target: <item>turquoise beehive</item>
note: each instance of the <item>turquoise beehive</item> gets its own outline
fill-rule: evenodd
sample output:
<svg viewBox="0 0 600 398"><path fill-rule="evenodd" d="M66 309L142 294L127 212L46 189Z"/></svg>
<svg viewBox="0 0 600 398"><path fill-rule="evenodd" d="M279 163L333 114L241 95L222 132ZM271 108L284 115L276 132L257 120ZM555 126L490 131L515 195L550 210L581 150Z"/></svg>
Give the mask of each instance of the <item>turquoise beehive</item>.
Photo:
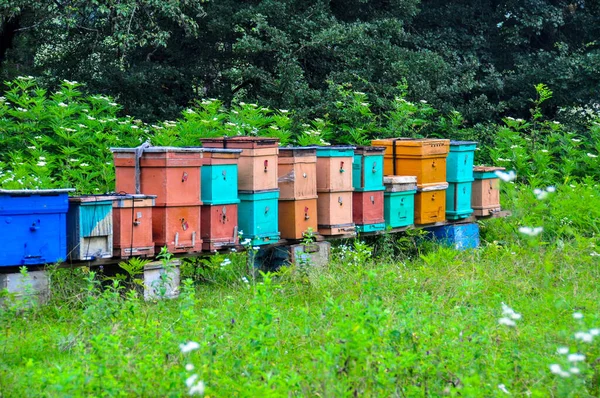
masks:
<svg viewBox="0 0 600 398"><path fill-rule="evenodd" d="M450 183L449 184L446 194L446 219L455 220L469 217L474 212L471 206L472 186L472 182Z"/></svg>
<svg viewBox="0 0 600 398"><path fill-rule="evenodd" d="M274 190L255 192L250 192L240 191L239 196L240 202L238 206L238 221L239 231L242 231L242 244L246 239L250 239L250 245L261 245L275 243L279 240L278 219L278 206L279 190Z"/></svg>
<svg viewBox="0 0 600 398"><path fill-rule="evenodd" d="M384 211L385 227L398 228L408 226L414 224L415 204L415 195L417 191L417 180L416 176L386 176L384 179L385 188L384 197Z"/></svg>
<svg viewBox="0 0 600 398"><path fill-rule="evenodd" d="M238 192L238 164L217 164L215 165L204 165L201 170L202 181L201 188L201 200L203 204L208 205L234 204L239 203Z"/></svg>
<svg viewBox="0 0 600 398"><path fill-rule="evenodd" d="M385 147L377 147L361 146L354 149L353 170L352 180L354 191L375 191L384 190L383 179L383 166Z"/></svg>
<svg viewBox="0 0 600 398"><path fill-rule="evenodd" d="M447 182L464 182L473 181L473 173L474 153L476 149L476 142L472 141L450 141L450 150L447 159L447 170L446 174Z"/></svg>

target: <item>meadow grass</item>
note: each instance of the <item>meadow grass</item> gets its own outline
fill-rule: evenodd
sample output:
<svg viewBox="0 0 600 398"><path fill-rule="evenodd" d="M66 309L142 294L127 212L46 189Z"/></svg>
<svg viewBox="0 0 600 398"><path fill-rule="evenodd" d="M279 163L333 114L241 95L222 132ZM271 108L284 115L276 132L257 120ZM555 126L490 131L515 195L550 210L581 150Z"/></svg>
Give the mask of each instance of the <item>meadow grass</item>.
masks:
<svg viewBox="0 0 600 398"><path fill-rule="evenodd" d="M190 385L201 381L205 396L468 396L600 396L600 335L600 302L598 292L600 253L595 215L600 207L600 190L590 185L562 186L542 203L530 192L509 186L505 206L513 209L513 217L482 222L482 248L460 252L427 242L402 255L365 256L360 251L344 249L343 260L337 251L328 267L286 268L276 274L240 280L246 269L238 253L232 262L213 271L237 277L213 277L210 283L192 284L191 279L182 284L180 299L146 302L116 281L101 289L98 276L86 269L58 272L52 277L66 281L47 306L3 310L0 343L0 390L4 397L45 396L127 396L172 397L188 395L187 378L197 375ZM533 238L518 233L518 226L544 226L544 233ZM200 346L184 354L179 345L192 341ZM584 360L557 352L562 347L585 356ZM386 245L400 245L404 238L388 238ZM501 325L501 318L510 319L516 326ZM521 317L502 308L502 302Z"/></svg>

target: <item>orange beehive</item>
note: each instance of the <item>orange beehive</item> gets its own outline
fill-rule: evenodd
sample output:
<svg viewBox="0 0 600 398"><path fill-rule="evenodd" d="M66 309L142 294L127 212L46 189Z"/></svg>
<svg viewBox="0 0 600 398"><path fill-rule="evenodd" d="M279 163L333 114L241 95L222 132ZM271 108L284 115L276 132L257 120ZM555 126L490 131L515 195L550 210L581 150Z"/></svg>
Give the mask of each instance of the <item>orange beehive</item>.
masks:
<svg viewBox="0 0 600 398"><path fill-rule="evenodd" d="M477 166L473 168L474 179L472 186L471 206L474 211L474 215L479 216L487 216L501 210L500 201L500 179L495 175L495 171L501 171L506 169L502 167L493 167Z"/></svg>
<svg viewBox="0 0 600 398"><path fill-rule="evenodd" d="M203 161L203 148L152 147L144 148L139 163L139 172L140 192L147 194L156 195L156 206L173 206L200 205L201 173L201 168ZM136 148L110 148L113 153L116 174L115 179L117 192L136 194Z"/></svg>
<svg viewBox="0 0 600 398"><path fill-rule="evenodd" d="M150 257L154 256L154 243L152 235L152 208L155 198L154 196L140 195L126 195L114 198L113 205L113 249L115 257L126 258L133 256L146 256Z"/></svg>
<svg viewBox="0 0 600 398"><path fill-rule="evenodd" d="M279 148L278 167L278 180L280 192L280 196L279 200L289 200L312 199L317 197L316 174L317 166L316 149L311 147L293 147L289 148Z"/></svg>
<svg viewBox="0 0 600 398"><path fill-rule="evenodd" d="M277 174L278 145L279 139L275 138L261 137L239 137L201 138L202 145L207 148L215 148L242 149L238 164L238 190L251 192L256 191L270 190L278 188Z"/></svg>
<svg viewBox="0 0 600 398"><path fill-rule="evenodd" d="M384 191L368 191L366 192L353 192L353 222L359 225L374 224L385 223L384 214Z"/></svg>
<svg viewBox="0 0 600 398"><path fill-rule="evenodd" d="M317 192L340 192L353 190L352 180L354 151L355 148L350 146L317 147Z"/></svg>
<svg viewBox="0 0 600 398"><path fill-rule="evenodd" d="M448 183L444 183L436 186L432 186L418 190L415 196L415 211L414 224L429 224L444 221L445 219L446 205L446 190L448 187Z"/></svg>
<svg viewBox="0 0 600 398"><path fill-rule="evenodd" d="M166 245L170 253L177 253L198 252L202 250L202 240L200 236L200 215L201 206L154 206L152 216L153 222L152 229L153 237L157 251Z"/></svg>
<svg viewBox="0 0 600 398"><path fill-rule="evenodd" d="M279 229L282 239L301 239L304 233L311 229L316 233L318 228L317 219L317 198L312 199L279 201Z"/></svg>
<svg viewBox="0 0 600 398"><path fill-rule="evenodd" d="M417 184L418 188L423 188L429 186L435 186L446 181L446 160L449 150L450 140L444 139L421 139L396 138L390 139L373 140L371 145L386 146L386 151L384 157L384 175L410 175L417 176Z"/></svg>
<svg viewBox="0 0 600 398"><path fill-rule="evenodd" d="M205 205L201 206L201 236L203 241L202 246L203 250L207 251L211 251L238 244L238 208L237 204L228 204L224 205L212 205L214 206Z"/></svg>
<svg viewBox="0 0 600 398"><path fill-rule="evenodd" d="M335 225L353 224L352 209L353 204L352 199L353 191L349 191L345 192L325 192L319 193L317 213L319 231L323 225L325 227Z"/></svg>

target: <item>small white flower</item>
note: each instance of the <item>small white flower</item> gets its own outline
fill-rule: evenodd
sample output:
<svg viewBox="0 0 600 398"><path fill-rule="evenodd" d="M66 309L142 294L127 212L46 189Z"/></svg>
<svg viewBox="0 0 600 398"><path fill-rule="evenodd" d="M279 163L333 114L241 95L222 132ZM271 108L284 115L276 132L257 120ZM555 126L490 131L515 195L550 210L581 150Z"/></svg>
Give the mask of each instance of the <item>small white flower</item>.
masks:
<svg viewBox="0 0 600 398"><path fill-rule="evenodd" d="M500 318L498 322L500 325L504 325L512 327L516 326L516 324L513 320L509 318L503 317L504 318Z"/></svg>
<svg viewBox="0 0 600 398"><path fill-rule="evenodd" d="M570 375L570 373L562 370L562 368L557 364L552 364L551 366L550 364L550 369L553 374L556 374L562 377L569 377Z"/></svg>
<svg viewBox="0 0 600 398"><path fill-rule="evenodd" d="M538 235L543 231L543 227L533 227L535 228L529 227L520 227L519 230L520 233L533 237Z"/></svg>
<svg viewBox="0 0 600 398"><path fill-rule="evenodd" d="M284 114L289 112L289 110L281 109L280 112Z"/></svg>
<svg viewBox="0 0 600 398"><path fill-rule="evenodd" d="M37 148L34 146L27 146L28 149L34 150Z"/></svg>
<svg viewBox="0 0 600 398"><path fill-rule="evenodd" d="M550 193L554 193L556 190L557 189L553 186L548 186L546 189L546 191Z"/></svg>
<svg viewBox="0 0 600 398"><path fill-rule="evenodd" d="M259 246L255 246L251 249L255 250L259 250L261 248Z"/></svg>
<svg viewBox="0 0 600 398"><path fill-rule="evenodd" d="M198 378L198 375L196 374L194 374L190 376L186 379L186 384L188 388L192 387Z"/></svg>
<svg viewBox="0 0 600 398"><path fill-rule="evenodd" d="M560 125L560 122L558 121L553 121L554 124Z"/></svg>
<svg viewBox="0 0 600 398"><path fill-rule="evenodd" d="M190 387L189 391L189 395L194 395L199 394L197 395L202 395L204 394L205 386L203 382L202 381L198 381L194 386Z"/></svg>
<svg viewBox="0 0 600 398"><path fill-rule="evenodd" d="M95 120L97 119L93 117L88 115L87 118L89 120Z"/></svg>
<svg viewBox="0 0 600 398"><path fill-rule="evenodd" d="M421 103L426 104L427 104L427 101L425 100L420 100Z"/></svg>
<svg viewBox="0 0 600 398"><path fill-rule="evenodd" d="M534 188L534 193L539 201L544 199L548 196L548 192L544 191L543 191L540 189L536 188L535 190Z"/></svg>
<svg viewBox="0 0 600 398"><path fill-rule="evenodd" d="M63 107L67 107L68 105L63 102L59 102L58 105L58 106Z"/></svg>
<svg viewBox="0 0 600 398"><path fill-rule="evenodd" d="M583 318L583 314L579 312L575 312L574 314L573 312L573 318L576 319L581 319Z"/></svg>
<svg viewBox="0 0 600 398"><path fill-rule="evenodd" d="M600 333L600 329L594 328L595 329L590 329L589 334L593 336L598 336Z"/></svg>
<svg viewBox="0 0 600 398"><path fill-rule="evenodd" d="M118 104L114 102L109 102L109 105L114 107L115 106L119 105Z"/></svg>
<svg viewBox="0 0 600 398"><path fill-rule="evenodd" d="M598 156L594 154L590 153L587 153L587 156L591 158L597 158Z"/></svg>
<svg viewBox="0 0 600 398"><path fill-rule="evenodd" d="M243 240L241 244L244 245L249 245L251 243L251 239L247 238Z"/></svg>
<svg viewBox="0 0 600 398"><path fill-rule="evenodd" d="M80 166L83 167L87 167L90 165L87 163L80 163Z"/></svg>
<svg viewBox="0 0 600 398"><path fill-rule="evenodd" d="M187 371L191 371L194 370L194 365L190 363L188 364L186 364L185 368Z"/></svg>
<svg viewBox="0 0 600 398"><path fill-rule="evenodd" d="M569 370L570 373L573 374L579 374L580 372L579 368L575 367L571 367Z"/></svg>
<svg viewBox="0 0 600 398"><path fill-rule="evenodd" d="M278 130L280 129L276 126L274 125L270 125L272 126L269 126L269 128L274 130Z"/></svg>
<svg viewBox="0 0 600 398"><path fill-rule="evenodd" d="M42 167L46 165L46 162L41 161L37 163L37 167L38 166Z"/></svg>
<svg viewBox="0 0 600 398"><path fill-rule="evenodd" d="M513 149L520 148L520 146L518 145L511 145L511 147L509 148Z"/></svg>
<svg viewBox="0 0 600 398"><path fill-rule="evenodd" d="M499 171L495 171L496 176L497 176L502 180L505 182L509 182L512 181L516 179L516 173L512 170L507 173L503 172L498 170Z"/></svg>
<svg viewBox="0 0 600 398"><path fill-rule="evenodd" d="M139 129L139 127L135 125L132 125L131 128L134 129Z"/></svg>
<svg viewBox="0 0 600 398"><path fill-rule="evenodd" d="M589 333L583 332L576 332L574 336L576 340L581 340L582 342L586 342L591 343L593 340L593 335Z"/></svg>
<svg viewBox="0 0 600 398"><path fill-rule="evenodd" d="M232 247L230 250L232 252L237 252L237 249L236 249Z"/></svg>
<svg viewBox="0 0 600 398"><path fill-rule="evenodd" d="M549 151L545 149L542 149L541 152L544 153L548 153Z"/></svg>
<svg viewBox="0 0 600 398"><path fill-rule="evenodd" d="M509 394L510 396L510 392L507 389L504 384L499 384L498 387L500 390L506 394Z"/></svg>
<svg viewBox="0 0 600 398"><path fill-rule="evenodd" d="M567 360L570 362L577 362L584 361L585 359L585 355L574 353L575 354L570 354L567 356Z"/></svg>
<svg viewBox="0 0 600 398"><path fill-rule="evenodd" d="M563 355L568 354L569 350L569 348L567 347L560 347L557 349L557 353Z"/></svg>
<svg viewBox="0 0 600 398"><path fill-rule="evenodd" d="M185 344L180 344L180 349L182 353L187 353L197 349L200 348L200 345L196 342L191 341Z"/></svg>
<svg viewBox="0 0 600 398"><path fill-rule="evenodd" d="M581 139L578 139L574 138L572 139L571 140L571 141L577 143L581 142Z"/></svg>

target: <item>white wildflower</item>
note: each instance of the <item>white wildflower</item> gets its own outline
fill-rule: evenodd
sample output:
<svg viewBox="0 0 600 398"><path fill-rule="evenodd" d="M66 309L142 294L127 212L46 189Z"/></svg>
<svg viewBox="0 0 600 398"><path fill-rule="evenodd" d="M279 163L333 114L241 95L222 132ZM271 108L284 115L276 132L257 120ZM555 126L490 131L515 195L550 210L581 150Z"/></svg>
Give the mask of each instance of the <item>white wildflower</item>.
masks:
<svg viewBox="0 0 600 398"><path fill-rule="evenodd" d="M185 368L187 371L191 371L194 370L194 365L190 363L188 364L186 364Z"/></svg>
<svg viewBox="0 0 600 398"><path fill-rule="evenodd" d="M573 317L574 319L578 319L578 320L583 318L583 314L579 312L575 312L574 314L573 312Z"/></svg>
<svg viewBox="0 0 600 398"><path fill-rule="evenodd" d="M559 364L551 364L550 367L551 372L554 374L560 375L562 377L568 377L571 375L567 372L563 371Z"/></svg>
<svg viewBox="0 0 600 398"><path fill-rule="evenodd" d="M590 329L589 334L593 336L598 336L600 333L600 329L594 328L595 329Z"/></svg>
<svg viewBox="0 0 600 398"><path fill-rule="evenodd" d="M253 246L252 250L253 249L254 250L258 250L261 248L258 246Z"/></svg>
<svg viewBox="0 0 600 398"><path fill-rule="evenodd" d="M533 227L535 228L529 227L520 227L519 230L520 233L530 236L536 236L540 234L543 230L543 227Z"/></svg>
<svg viewBox="0 0 600 398"><path fill-rule="evenodd" d="M17 110L21 112L27 112L27 109L19 107L17 107Z"/></svg>
<svg viewBox="0 0 600 398"><path fill-rule="evenodd" d="M576 367L571 367L569 370L570 373L573 374L578 374L580 373L580 369Z"/></svg>
<svg viewBox="0 0 600 398"><path fill-rule="evenodd" d="M241 244L244 245L249 245L251 243L251 239L247 238L243 240Z"/></svg>
<svg viewBox="0 0 600 398"><path fill-rule="evenodd" d="M510 317L512 319L517 320L521 318L521 314L516 313L514 310L504 303L502 303L501 302L503 315Z"/></svg>
<svg viewBox="0 0 600 398"><path fill-rule="evenodd" d="M563 355L568 354L569 350L569 348L567 347L560 347L557 349L557 353Z"/></svg>
<svg viewBox="0 0 600 398"><path fill-rule="evenodd" d="M188 388L191 388L194 384L198 378L198 375L196 374L194 374L192 375L186 379L186 384Z"/></svg>
<svg viewBox="0 0 600 398"><path fill-rule="evenodd" d="M548 153L549 151L545 149L542 149L541 152L544 153Z"/></svg>
<svg viewBox="0 0 600 398"><path fill-rule="evenodd" d="M202 395L204 394L205 386L203 382L202 381L198 381L197 383L189 388L189 395L194 395L199 394L197 395Z"/></svg>
<svg viewBox="0 0 600 398"><path fill-rule="evenodd" d="M516 326L516 324L513 320L509 318L503 317L504 318L500 318L498 322L499 322L500 325L504 325L512 327Z"/></svg>
<svg viewBox="0 0 600 398"><path fill-rule="evenodd" d="M34 146L27 146L28 149L34 150L37 148Z"/></svg>
<svg viewBox="0 0 600 398"><path fill-rule="evenodd" d="M560 125L560 122L558 121L553 121L554 124Z"/></svg>
<svg viewBox="0 0 600 398"><path fill-rule="evenodd" d="M43 156L41 156L40 155L39 160L43 161L47 159Z"/></svg>
<svg viewBox="0 0 600 398"><path fill-rule="evenodd" d="M580 362L585 360L585 355L576 353L572 354L569 354L566 359L570 362Z"/></svg>
<svg viewBox="0 0 600 398"><path fill-rule="evenodd" d="M67 107L68 105L63 102L59 102L58 105L58 106L63 107Z"/></svg>
<svg viewBox="0 0 600 398"><path fill-rule="evenodd" d="M281 109L280 112L284 114L289 112L289 110L283 109Z"/></svg>
<svg viewBox="0 0 600 398"><path fill-rule="evenodd" d="M425 104L427 104L427 101L425 100L420 100L420 103Z"/></svg>
<svg viewBox="0 0 600 398"><path fill-rule="evenodd" d="M500 390L506 394L509 394L510 396L510 392L507 389L504 384L499 384L498 387Z"/></svg>
<svg viewBox="0 0 600 398"><path fill-rule="evenodd" d="M583 342L591 343L593 340L593 335L589 333L583 332L576 332L574 336L576 338L574 339L580 340Z"/></svg>
<svg viewBox="0 0 600 398"><path fill-rule="evenodd" d="M180 344L180 349L182 353L187 353L197 349L200 348L200 345L196 342L191 341L185 344Z"/></svg>
<svg viewBox="0 0 600 398"><path fill-rule="evenodd" d="M115 106L119 105L118 104L114 102L109 102L109 105L114 107Z"/></svg>
<svg viewBox="0 0 600 398"><path fill-rule="evenodd" d="M90 165L87 163L80 163L80 166L83 167L87 167Z"/></svg>
<svg viewBox="0 0 600 398"><path fill-rule="evenodd" d="M599 156L591 153L587 153L587 156L591 158L596 158Z"/></svg>
<svg viewBox="0 0 600 398"><path fill-rule="evenodd" d="M512 170L507 173L499 170L495 171L495 173L499 178L505 182L509 182L515 180L516 178L516 173Z"/></svg>
<svg viewBox="0 0 600 398"><path fill-rule="evenodd" d="M37 167L38 166L42 167L46 165L46 162L40 161L37 163Z"/></svg>
<svg viewBox="0 0 600 398"><path fill-rule="evenodd" d="M572 138L571 141L577 143L581 142L581 139Z"/></svg>
<svg viewBox="0 0 600 398"><path fill-rule="evenodd" d="M557 189L553 186L548 186L546 189L546 191L550 193L554 193L556 190Z"/></svg>
<svg viewBox="0 0 600 398"><path fill-rule="evenodd" d="M95 120L97 119L93 117L88 115L87 118L89 120Z"/></svg>
<svg viewBox="0 0 600 398"><path fill-rule="evenodd" d="M534 188L534 193L539 201L544 199L548 196L548 192L544 191L543 191L540 189L536 188L535 190Z"/></svg>

